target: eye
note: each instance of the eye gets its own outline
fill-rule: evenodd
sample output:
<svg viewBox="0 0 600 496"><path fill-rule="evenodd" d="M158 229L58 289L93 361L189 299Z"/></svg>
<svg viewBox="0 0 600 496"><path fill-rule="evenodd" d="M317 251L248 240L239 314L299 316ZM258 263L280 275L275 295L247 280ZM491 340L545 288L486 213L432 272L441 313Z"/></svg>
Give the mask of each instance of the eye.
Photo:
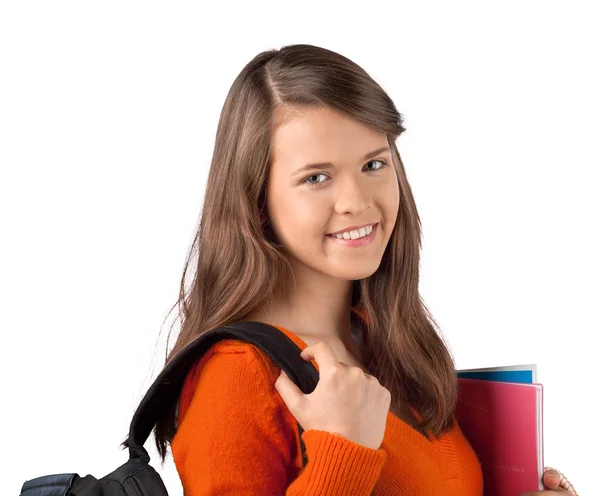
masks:
<svg viewBox="0 0 600 496"><path fill-rule="evenodd" d="M310 176L307 177L303 182L307 183L311 185L316 185L321 183L327 180L327 176L325 174L319 173L321 174L314 174ZM324 178L320 180L319 179L319 178Z"/></svg>
<svg viewBox="0 0 600 496"><path fill-rule="evenodd" d="M378 170L388 165L387 164L386 162L382 160L371 160L365 164L365 168L369 171L373 171ZM381 164L374 167L369 167L370 164L378 163Z"/></svg>

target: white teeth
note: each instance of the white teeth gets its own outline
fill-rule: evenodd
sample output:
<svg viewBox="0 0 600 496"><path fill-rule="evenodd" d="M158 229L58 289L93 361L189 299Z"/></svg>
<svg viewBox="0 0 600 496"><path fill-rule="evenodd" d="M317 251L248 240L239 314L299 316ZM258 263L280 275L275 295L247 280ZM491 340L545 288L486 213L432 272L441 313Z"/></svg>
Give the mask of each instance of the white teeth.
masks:
<svg viewBox="0 0 600 496"><path fill-rule="evenodd" d="M370 235L373 229L373 225L364 227L357 230L345 231L347 232L332 235L338 239L347 239L345 240L354 239L358 239Z"/></svg>

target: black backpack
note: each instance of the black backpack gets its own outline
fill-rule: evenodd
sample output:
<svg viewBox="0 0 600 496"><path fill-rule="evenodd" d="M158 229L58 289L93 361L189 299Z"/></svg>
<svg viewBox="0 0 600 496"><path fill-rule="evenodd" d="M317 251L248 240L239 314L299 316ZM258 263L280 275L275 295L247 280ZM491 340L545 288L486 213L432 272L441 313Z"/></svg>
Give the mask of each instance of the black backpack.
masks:
<svg viewBox="0 0 600 496"><path fill-rule="evenodd" d="M148 390L138 407L131 421L128 440L129 448L129 460L108 475L98 479L91 475L81 477L75 473L47 475L26 481L21 488L21 496L169 496L161 477L149 463L150 458L143 446L147 440L157 422L178 400L185 379L193 364L215 343L224 339L232 339L253 344L266 353L290 378L307 395L316 387L319 377L318 372L312 364L302 359L298 346L279 330L263 323L255 322L238 322L214 329L204 334L181 351L163 370ZM303 466L307 461L305 447L300 436ZM298 424L299 432L302 436L302 427Z"/></svg>

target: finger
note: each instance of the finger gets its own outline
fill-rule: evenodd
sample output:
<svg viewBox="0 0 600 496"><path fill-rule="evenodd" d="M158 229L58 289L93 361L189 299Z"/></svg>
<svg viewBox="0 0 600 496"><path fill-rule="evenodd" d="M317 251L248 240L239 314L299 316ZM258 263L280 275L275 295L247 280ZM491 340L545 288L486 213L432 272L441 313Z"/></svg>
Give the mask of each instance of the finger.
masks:
<svg viewBox="0 0 600 496"><path fill-rule="evenodd" d="M547 489L555 489L559 487L560 483L560 474L554 469L545 469L542 480L544 485Z"/></svg>
<svg viewBox="0 0 600 496"><path fill-rule="evenodd" d="M559 471L550 467L545 467L545 469L542 480L543 480L544 486L548 489L556 491L563 492L572 496L577 496L577 492L568 479ZM559 481L557 485L555 479Z"/></svg>
<svg viewBox="0 0 600 496"><path fill-rule="evenodd" d="M319 366L319 370L323 370L328 368L332 368L341 364L337 359L330 345L325 342L321 341L309 346L302 351L301 356L304 360L315 360Z"/></svg>
<svg viewBox="0 0 600 496"><path fill-rule="evenodd" d="M559 471L554 468L548 467L544 467L544 474L542 477L542 481L546 489L557 489L561 487L561 483L566 480L564 476Z"/></svg>
<svg viewBox="0 0 600 496"><path fill-rule="evenodd" d="M280 395L284 402L293 413L305 396L296 385L287 375L282 369L274 385L277 391Z"/></svg>
<svg viewBox="0 0 600 496"><path fill-rule="evenodd" d="M562 496L572 496L567 492L563 492L563 490L562 489L556 490L549 490L545 489L545 490L529 492L525 492L519 493L519 496Z"/></svg>

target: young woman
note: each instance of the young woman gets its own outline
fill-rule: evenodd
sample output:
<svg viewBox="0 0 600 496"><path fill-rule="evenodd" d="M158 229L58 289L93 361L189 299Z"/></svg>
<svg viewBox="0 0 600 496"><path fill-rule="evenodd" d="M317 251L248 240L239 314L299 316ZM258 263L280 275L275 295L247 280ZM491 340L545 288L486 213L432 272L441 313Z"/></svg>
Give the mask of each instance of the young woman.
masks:
<svg viewBox="0 0 600 496"><path fill-rule="evenodd" d="M395 141L404 130L402 117L385 91L359 66L337 53L309 45L294 45L258 54L235 79L221 113L200 224L181 282L182 329L168 360L204 332L224 324L243 320L264 321L292 339L321 373L316 391L306 396L256 347L231 340L215 344L189 373L178 408L156 428L157 445L164 460L169 442L186 496L218 495L482 495L483 485L480 464L454 418L458 385L453 360L418 292L419 274L420 220ZM309 463L302 469L297 422L301 425ZM192 287L186 293L184 284L192 256L197 258Z"/></svg>

